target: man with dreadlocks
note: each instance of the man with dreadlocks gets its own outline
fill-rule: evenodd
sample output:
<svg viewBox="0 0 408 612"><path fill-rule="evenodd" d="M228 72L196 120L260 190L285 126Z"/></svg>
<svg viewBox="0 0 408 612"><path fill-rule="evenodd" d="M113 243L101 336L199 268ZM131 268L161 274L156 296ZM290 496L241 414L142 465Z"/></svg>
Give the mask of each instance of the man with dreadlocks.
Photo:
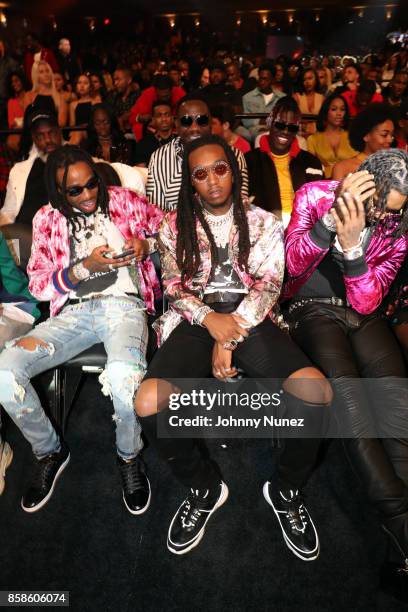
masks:
<svg viewBox="0 0 408 612"><path fill-rule="evenodd" d="M405 365L397 343L384 318L377 311L407 253L408 210L406 205L408 192L408 154L398 149L380 150L368 157L354 174L350 174L341 184L335 181L323 181L304 185L296 194L291 220L286 234L286 258L288 277L283 296L291 299L288 318L292 337L311 359L332 381L339 401L336 414L346 453L369 499L379 511L383 527L396 547L392 571L408 567L408 394ZM371 379L368 387L363 389L360 376ZM407 588L408 593L408 573L404 573Z"/></svg>
<svg viewBox="0 0 408 612"><path fill-rule="evenodd" d="M208 519L227 499L228 489L216 465L204 455L192 439L160 439L156 433L157 410L162 409L161 416L166 415L169 397L163 380L182 378L197 379L212 375L221 380L236 376L239 366L251 377L278 379L285 391L285 402L291 413L306 418L317 433L322 431L332 389L323 376L278 326L273 308L279 297L284 272L283 227L273 214L242 201L240 175L236 158L228 145L217 136L207 136L190 143L183 160L182 185L177 210L167 216L161 229L159 242L162 258L162 276L171 308L161 319L158 326L161 347L153 359L135 400L136 411L141 418L143 429L180 482L192 489L170 523L167 544L169 551L182 555L197 545L203 536ZM319 443L315 439L287 440L279 461L279 483L276 488L276 511L287 545L302 560L315 560L319 553L319 542L316 530L302 499L300 490L313 468ZM265 483L264 493L268 503L273 495L270 483Z"/></svg>
<svg viewBox="0 0 408 612"><path fill-rule="evenodd" d="M64 146L49 155L46 168L46 180L50 203L39 210L33 220L33 244L28 269L30 291L38 300L49 301L51 317L24 337L10 342L8 348L0 355L0 402L30 443L37 461L34 479L22 499L22 507L27 512L36 512L50 499L57 479L70 460L69 450L48 419L30 382L33 376L67 361L96 343L103 342L108 356L106 368L100 378L103 392L113 398L116 433L117 461L122 479L124 503L131 514L142 514L150 503L150 486L139 454L142 448L141 429L133 410L133 395L143 377L146 367L147 320L145 311L154 312L154 301L160 294L159 283L149 254L156 250L155 238L163 213L149 204L146 199L127 189L115 187L107 189L90 155L75 146Z"/></svg>

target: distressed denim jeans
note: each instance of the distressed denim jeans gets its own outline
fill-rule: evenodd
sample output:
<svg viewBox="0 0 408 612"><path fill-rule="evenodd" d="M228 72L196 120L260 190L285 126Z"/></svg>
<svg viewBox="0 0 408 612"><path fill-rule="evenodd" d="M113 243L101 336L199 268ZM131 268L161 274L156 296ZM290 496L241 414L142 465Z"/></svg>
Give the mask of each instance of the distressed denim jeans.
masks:
<svg viewBox="0 0 408 612"><path fill-rule="evenodd" d="M137 455L143 446L140 425L133 408L133 397L144 375L146 368L146 352L148 333L145 306L141 299L131 296L123 297L107 296L88 300L65 307L60 314L40 324L23 337L33 337L41 342L32 350L15 345L18 339L10 340L0 355L0 402L31 445L35 456L39 459L60 449L60 440L45 412L35 391L30 382L31 378L70 359L95 344L103 341L107 354L107 365L99 378L103 393L112 397L114 409L113 420L116 426L116 444L118 455L127 460Z"/></svg>

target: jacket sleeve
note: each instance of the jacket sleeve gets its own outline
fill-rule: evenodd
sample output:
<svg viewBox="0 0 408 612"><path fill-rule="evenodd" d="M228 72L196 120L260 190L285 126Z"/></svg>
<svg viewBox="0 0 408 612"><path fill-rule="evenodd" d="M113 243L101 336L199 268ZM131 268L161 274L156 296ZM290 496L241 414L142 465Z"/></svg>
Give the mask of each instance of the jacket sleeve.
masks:
<svg viewBox="0 0 408 612"><path fill-rule="evenodd" d="M0 225L4 225L14 223L17 216L19 212L20 208L17 203L16 188L16 183L15 168L11 169L7 185L6 194L4 204L0 212Z"/></svg>
<svg viewBox="0 0 408 612"><path fill-rule="evenodd" d="M268 215L264 225L264 230L254 249L260 254L258 267L255 271L251 270L251 275L254 280L249 292L239 305L235 313L241 316L254 327L262 322L278 301L282 286L285 267L283 231L283 225L272 215Z"/></svg>
<svg viewBox="0 0 408 612"><path fill-rule="evenodd" d="M194 322L194 317L198 312L205 305L195 294L184 287L181 282L181 273L178 267L176 259L176 236L171 227L171 223L168 217L165 218L160 231L159 242L159 248L161 260L162 274L162 280L166 296L171 303L172 308L193 324Z"/></svg>
<svg viewBox="0 0 408 612"><path fill-rule="evenodd" d="M148 174L146 188L146 194L150 202L163 209L165 208L165 194L163 182L165 178L159 175L162 169L161 158L162 152L159 147L152 155L148 167Z"/></svg>
<svg viewBox="0 0 408 612"><path fill-rule="evenodd" d="M296 278L315 268L328 252L332 239L332 234L323 224L318 218L315 204L312 184L306 184L296 192L294 202L293 209L290 222L286 231L285 247L286 255L286 264L289 277Z"/></svg>
<svg viewBox="0 0 408 612"><path fill-rule="evenodd" d="M235 149L234 154L235 152L236 156L241 175L242 184L241 185L241 192L243 197L247 198L249 195L248 176L248 172L246 160L244 154L239 149Z"/></svg>
<svg viewBox="0 0 408 612"><path fill-rule="evenodd" d="M20 268L18 268L10 251L6 240L0 231L0 276L2 284L8 293L14 296L20 296L30 302L35 303L38 301L28 292L28 283L27 278ZM35 307L32 313L35 318L39 317L40 313Z"/></svg>
<svg viewBox="0 0 408 612"><path fill-rule="evenodd" d="M370 265L366 260L366 254L355 260L344 262L344 280L348 302L358 312L362 314L369 314L373 312L378 308L390 289L390 286L403 262L406 255L408 245L407 238L404 236L392 243L392 239L388 239L389 244L387 248L383 249L381 260L376 260L375 265Z"/></svg>
<svg viewBox="0 0 408 612"><path fill-rule="evenodd" d="M51 240L51 223L50 218L44 210L40 209L34 217L33 222L32 242L31 255L28 263L27 270L29 278L29 290L34 297L41 301L50 301L59 297L60 295L53 283L53 274L57 271L57 267L53 260L52 252L49 247Z"/></svg>

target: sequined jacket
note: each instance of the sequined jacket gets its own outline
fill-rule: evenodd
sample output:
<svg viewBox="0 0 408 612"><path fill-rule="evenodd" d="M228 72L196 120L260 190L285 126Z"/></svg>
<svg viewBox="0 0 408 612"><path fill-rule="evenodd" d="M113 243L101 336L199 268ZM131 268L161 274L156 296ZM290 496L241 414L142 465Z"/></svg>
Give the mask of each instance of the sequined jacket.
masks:
<svg viewBox="0 0 408 612"><path fill-rule="evenodd" d="M56 290L52 279L54 272L70 266L69 224L66 218L49 204L40 209L33 218L33 237L31 255L27 269L29 280L29 289L33 296L42 301L50 301L50 314L55 317L68 298L68 294L62 295ZM109 210L110 218L126 240L134 237L140 239L157 234L163 215L162 211L148 203L147 199L125 188L109 187ZM149 257L137 264L139 287L148 311L154 313L154 302L161 294L159 281L152 261Z"/></svg>
<svg viewBox="0 0 408 612"><path fill-rule="evenodd" d="M268 316L276 322L278 316L273 309L278 299L281 289L284 271L284 254L283 229L281 224L274 215L250 204L247 211L251 247L248 260L248 273L238 267L238 230L234 224L229 239L229 256L233 267L243 284L249 291L239 305L235 312L244 318L251 326L256 326ZM197 219L197 232L201 262L199 269L193 278L182 284L180 271L176 259L176 243L177 239L176 220L177 212L167 214L161 226L159 237L159 247L161 256L162 278L165 293L170 303L169 310L154 324L158 337L159 344L163 343L174 329L184 318L192 324L196 322L195 317L204 304L202 300L210 275L212 266L210 244L200 223Z"/></svg>
<svg viewBox="0 0 408 612"><path fill-rule="evenodd" d="M291 219L286 231L285 242L287 277L283 293L283 299L292 298L309 278L328 252L332 242L332 235L325 227L319 218L333 206L338 181L318 181L305 185L296 192ZM343 277L347 299L351 307L361 314L369 314L375 311L389 291L390 286L406 255L408 244L406 235L395 240L391 235L392 228L387 228L384 223L370 233L368 244L362 257L351 261L344 261L344 272Z"/></svg>

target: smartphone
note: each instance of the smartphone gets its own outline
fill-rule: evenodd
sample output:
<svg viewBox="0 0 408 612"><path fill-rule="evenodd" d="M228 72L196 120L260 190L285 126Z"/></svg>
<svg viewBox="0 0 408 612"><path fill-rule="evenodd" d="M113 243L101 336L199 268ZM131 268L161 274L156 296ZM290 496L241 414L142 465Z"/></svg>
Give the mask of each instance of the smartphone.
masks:
<svg viewBox="0 0 408 612"><path fill-rule="evenodd" d="M113 255L109 252L104 253L103 255L105 258L114 260L129 256L130 255L134 254L134 249L129 249L127 250L126 250L121 253Z"/></svg>
<svg viewBox="0 0 408 612"><path fill-rule="evenodd" d="M112 258L114 260L126 257L130 255L134 255L134 249L130 249L126 250L121 253L113 255Z"/></svg>

